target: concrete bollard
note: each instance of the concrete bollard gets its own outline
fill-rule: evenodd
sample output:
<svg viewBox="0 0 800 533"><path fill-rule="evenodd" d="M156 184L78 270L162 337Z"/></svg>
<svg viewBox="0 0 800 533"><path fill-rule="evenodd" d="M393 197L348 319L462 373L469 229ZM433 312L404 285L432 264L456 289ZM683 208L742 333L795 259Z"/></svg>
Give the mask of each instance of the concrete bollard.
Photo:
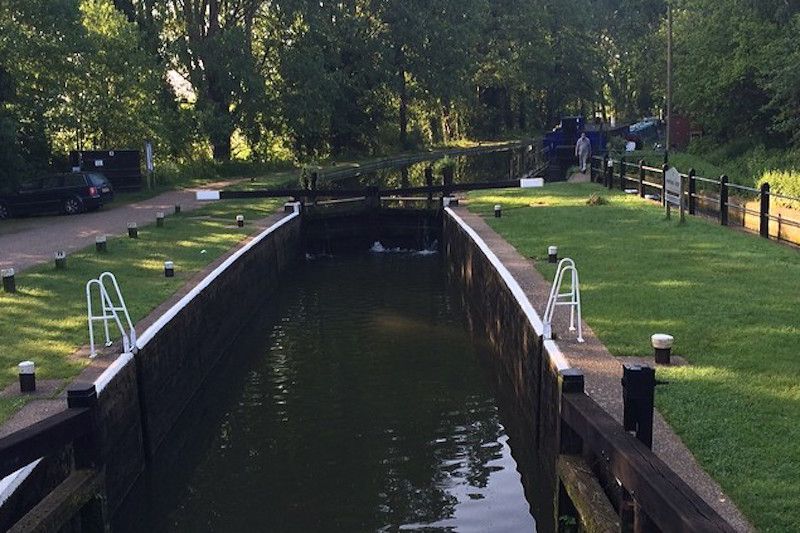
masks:
<svg viewBox="0 0 800 533"><path fill-rule="evenodd" d="M2 277L2 283L4 291L8 293L16 293L15 272L13 268L9 268L1 271Z"/></svg>
<svg viewBox="0 0 800 533"><path fill-rule="evenodd" d="M169 278L174 277L174 263L171 261L165 261L164 265L164 269L165 277Z"/></svg>
<svg viewBox="0 0 800 533"><path fill-rule="evenodd" d="M244 227L244 216L242 215L237 215L236 218L236 222L238 227L240 228Z"/></svg>
<svg viewBox="0 0 800 533"><path fill-rule="evenodd" d="M498 204L494 206L494 214L495 218L501 218L502 216L502 206Z"/></svg>
<svg viewBox="0 0 800 533"><path fill-rule="evenodd" d="M179 204L175 204L174 208L174 212L176 215L181 213L181 205Z"/></svg>
<svg viewBox="0 0 800 533"><path fill-rule="evenodd" d="M61 270L66 269L66 253L63 251L57 251L54 256L55 260L55 268Z"/></svg>
<svg viewBox="0 0 800 533"><path fill-rule="evenodd" d="M548 262L554 264L558 262L558 247L556 246L549 246L548 249Z"/></svg>
<svg viewBox="0 0 800 533"><path fill-rule="evenodd" d="M96 237L95 241L96 245L96 251L101 253L107 251L107 239L106 235L101 235Z"/></svg>
<svg viewBox="0 0 800 533"><path fill-rule="evenodd" d="M673 336L666 334L655 334L651 336L651 343L654 350L654 357L657 364L669 365L671 362L671 350L674 340Z"/></svg>
<svg viewBox="0 0 800 533"><path fill-rule="evenodd" d="M129 238L136 239L138 239L138 227L137 223L133 222L129 222L127 226L128 230L128 234Z"/></svg>
<svg viewBox="0 0 800 533"><path fill-rule="evenodd" d="M33 361L24 361L18 364L20 392L24 393L35 392L36 388L35 365Z"/></svg>
<svg viewBox="0 0 800 533"><path fill-rule="evenodd" d="M157 227L162 227L164 226L164 222L165 216L164 212L157 212L156 217L156 223Z"/></svg>

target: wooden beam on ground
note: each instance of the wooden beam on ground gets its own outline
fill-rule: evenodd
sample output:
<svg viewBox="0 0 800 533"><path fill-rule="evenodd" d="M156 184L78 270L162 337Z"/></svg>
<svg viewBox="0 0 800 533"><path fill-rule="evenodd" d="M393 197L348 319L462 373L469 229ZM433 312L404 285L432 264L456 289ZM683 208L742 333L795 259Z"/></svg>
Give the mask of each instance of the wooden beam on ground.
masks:
<svg viewBox="0 0 800 533"><path fill-rule="evenodd" d="M616 533L620 531L620 520L599 482L586 462L580 456L570 455L559 455L557 463L557 473L572 503L578 511L582 531L589 533Z"/></svg>
<svg viewBox="0 0 800 533"><path fill-rule="evenodd" d="M54 533L60 531L92 500L100 496L103 486L103 476L94 470L77 470L51 492L10 529L8 533ZM82 524L83 530L104 531L105 527L103 513L98 513L89 524Z"/></svg>
<svg viewBox="0 0 800 533"><path fill-rule="evenodd" d="M582 393L563 395L561 419L583 439L585 448L592 450L596 455L606 457L610 471L635 498L649 518L665 533L702 532L734 532L733 528L701 498L686 483L649 449L629 433L601 407L588 396Z"/></svg>

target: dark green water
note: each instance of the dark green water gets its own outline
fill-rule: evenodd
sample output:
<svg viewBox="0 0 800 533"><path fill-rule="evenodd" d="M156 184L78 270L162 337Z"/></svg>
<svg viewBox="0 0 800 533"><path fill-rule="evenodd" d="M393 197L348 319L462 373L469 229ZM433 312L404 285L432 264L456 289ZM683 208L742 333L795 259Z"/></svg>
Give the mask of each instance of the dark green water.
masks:
<svg viewBox="0 0 800 533"><path fill-rule="evenodd" d="M458 298L448 292L441 255L366 254L307 260L290 276L282 290L268 300L247 334L237 341L235 362L219 370L218 376L192 408L186 423L144 481L137 508L123 512L116 529L134 531L238 532L253 531L533 531L535 527L485 373L478 359L483 347L475 344L466 330Z"/></svg>

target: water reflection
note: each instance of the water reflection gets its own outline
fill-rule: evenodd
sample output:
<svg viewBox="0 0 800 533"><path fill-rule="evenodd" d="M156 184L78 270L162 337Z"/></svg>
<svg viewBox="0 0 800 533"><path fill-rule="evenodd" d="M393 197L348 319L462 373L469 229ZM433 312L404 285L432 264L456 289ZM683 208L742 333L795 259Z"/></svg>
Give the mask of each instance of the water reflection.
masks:
<svg viewBox="0 0 800 533"><path fill-rule="evenodd" d="M309 261L267 306L276 314L260 333L260 342L246 343L253 352L242 369L224 372L225 389L199 400L216 404L217 412L192 428L186 449L150 473L151 487L148 521L125 520L128 530L193 531L532 531L534 526L497 408L477 360L476 346L465 331L457 299L448 294L440 255L364 254L360 256Z"/></svg>

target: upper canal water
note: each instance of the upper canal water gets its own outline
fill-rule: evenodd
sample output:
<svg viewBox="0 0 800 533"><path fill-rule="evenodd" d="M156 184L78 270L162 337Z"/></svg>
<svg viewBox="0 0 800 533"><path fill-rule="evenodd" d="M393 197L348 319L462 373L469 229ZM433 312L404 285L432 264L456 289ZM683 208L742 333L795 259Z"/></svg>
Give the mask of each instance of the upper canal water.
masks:
<svg viewBox="0 0 800 533"><path fill-rule="evenodd" d="M533 531L535 526L481 358L486 349L469 335L458 296L449 291L441 254L367 253L306 259L287 279L282 290L268 298L234 346L227 365L219 368L147 472L126 509L117 515L116 531L244 532L249 531Z"/></svg>

